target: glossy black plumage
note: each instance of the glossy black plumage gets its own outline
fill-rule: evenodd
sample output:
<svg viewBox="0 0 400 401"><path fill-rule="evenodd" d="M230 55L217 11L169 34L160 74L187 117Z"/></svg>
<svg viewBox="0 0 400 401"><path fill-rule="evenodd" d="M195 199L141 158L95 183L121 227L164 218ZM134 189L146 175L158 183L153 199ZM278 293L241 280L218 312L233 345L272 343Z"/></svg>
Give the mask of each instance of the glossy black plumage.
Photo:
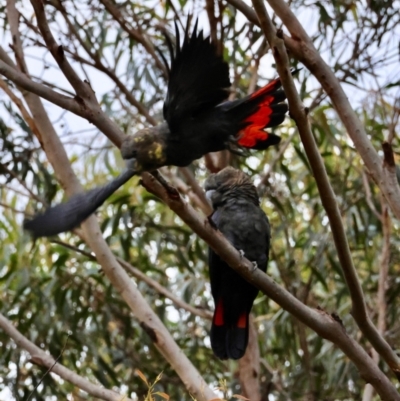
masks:
<svg viewBox="0 0 400 401"><path fill-rule="evenodd" d="M217 174L211 175L205 183L205 188L214 210L211 219L216 226L237 249L243 251L246 258L256 263L258 268L265 272L267 268L270 239L270 228L268 218L260 207L257 192L250 179L246 174L229 166ZM221 359L239 359L244 355L248 342L249 326L249 314L259 290L250 284L221 259L213 250L209 247L209 265L211 288L215 304L215 310L210 335L212 348L216 356Z"/></svg>
<svg viewBox="0 0 400 401"><path fill-rule="evenodd" d="M217 52L216 47L208 39L203 37L203 31L197 32L197 22L191 36L185 35L182 47L177 46L175 53L171 48L171 64L169 72L168 89L163 108L163 116L169 127L171 136L180 137L190 135L190 132L181 130L184 126L204 110L210 110L227 99L231 83L229 77L229 66ZM179 43L179 31L176 29L178 45Z"/></svg>
<svg viewBox="0 0 400 401"><path fill-rule="evenodd" d="M190 36L186 30L182 46L180 45L179 32L177 28L177 44L175 52L169 41L170 59L168 90L163 109L164 122L155 127L146 128L126 137L121 146L122 157L130 162L130 176L146 171L151 171L166 165L185 166L208 153L228 149L236 151L242 147L261 150L278 143L281 139L273 134L265 132L264 128L279 125L284 119L287 107L279 79L273 81L263 88L242 99L224 102L228 98L230 83L228 65L218 53L216 47L208 37L204 37L202 31L197 32L197 23ZM118 185L109 185L89 191L86 199L84 194L79 196L81 207L75 199L56 206L56 210L50 209L36 218L27 221L23 226L36 237L53 235L76 227L99 207L113 191L129 179L129 174L124 173L123 177L119 176L114 180Z"/></svg>

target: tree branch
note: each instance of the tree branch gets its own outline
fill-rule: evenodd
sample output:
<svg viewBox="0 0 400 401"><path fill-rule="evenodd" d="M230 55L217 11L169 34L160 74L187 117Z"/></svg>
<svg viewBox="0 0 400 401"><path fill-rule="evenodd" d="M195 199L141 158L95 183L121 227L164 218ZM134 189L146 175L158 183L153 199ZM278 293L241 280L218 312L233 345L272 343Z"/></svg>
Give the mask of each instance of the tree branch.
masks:
<svg viewBox="0 0 400 401"><path fill-rule="evenodd" d="M139 280L145 282L148 286L152 288L160 294L169 299L174 303L176 307L185 310L194 315L210 320L212 319L212 314L210 311L196 308L187 303L178 297L155 280L148 276L140 270L129 263L118 257L116 257L117 260L122 267L134 277ZM55 243L72 250L83 255L92 260L96 260L96 256L79 248L59 240L51 240L51 242Z"/></svg>
<svg viewBox="0 0 400 401"><path fill-rule="evenodd" d="M92 109L86 107L87 103L78 102L74 99L61 94L41 84L34 82L24 74L12 67L2 60L0 60L0 74L4 76L21 88L45 99L58 106L86 119L92 123L110 139L115 145L120 145L125 135L120 130L116 124L111 121L99 107L96 112ZM2 59L2 54L0 54L0 59Z"/></svg>
<svg viewBox="0 0 400 401"><path fill-rule="evenodd" d="M209 209L204 211L205 214L208 214L212 212L212 210L211 206L209 206L209 202L202 187L199 184L195 178L195 177L192 171L187 167L182 167L184 168L179 168L179 172L185 177L187 183L191 188L193 191L199 198L204 205L209 207L208 208ZM203 209L207 209L205 206Z"/></svg>
<svg viewBox="0 0 400 401"><path fill-rule="evenodd" d="M260 182L257 187L257 188L259 192L263 192L263 187L265 187L268 183L269 178L274 170L275 166L282 157L285 152L292 141L292 140L296 134L296 132L294 132L286 139L284 143L280 144L279 148L275 156L271 162L267 164L269 168L267 173L262 177Z"/></svg>
<svg viewBox="0 0 400 401"><path fill-rule="evenodd" d="M107 10L120 25L122 29L129 34L130 37L135 40L142 45L155 61L156 66L160 69L164 77L167 77L167 73L166 68L157 55L153 46L143 34L137 29L130 27L120 11L110 0L100 0Z"/></svg>
<svg viewBox="0 0 400 401"><path fill-rule="evenodd" d="M217 24L218 22L215 13L214 0L206 0L206 5L205 7L207 12L210 28L210 36L213 42L217 45L218 45L218 49L221 50L217 35Z"/></svg>
<svg viewBox="0 0 400 401"><path fill-rule="evenodd" d="M245 353L238 363L239 379L243 396L252 401L261 401L260 384L259 380L260 378L260 351L258 341L258 334L256 329L253 315L250 313L249 324L249 339L247 348Z"/></svg>
<svg viewBox="0 0 400 401"><path fill-rule="evenodd" d="M47 22L45 14L43 2L40 0L31 0L37 19L38 26L46 44L53 57L69 82L76 92L77 96L74 100L69 99L69 103L74 102L76 107L79 103L80 113L75 113L86 118L91 122L111 140L114 144L119 145L125 135L120 130L118 126L112 121L108 117L102 110L89 83L81 80L72 67L65 56L62 46L59 46L53 36ZM39 92L33 92L43 97ZM68 107L60 106L72 111ZM52 102L56 104L53 97Z"/></svg>
<svg viewBox="0 0 400 401"><path fill-rule="evenodd" d="M26 70L26 74L19 72L13 62L2 48L0 48L0 66L0 72L2 75L2 69L8 73L4 75L17 85L20 89L28 106L32 117L36 124L37 131L33 131L34 135L38 131L38 139L46 154L48 149L62 149L58 151L51 152L48 156L49 162L53 165L59 162L63 164L69 165L68 158L41 101L40 97L36 96L35 91L30 91L29 88L33 88L37 89L39 96L42 91L51 97L53 96L58 99L66 99L69 106L73 104L73 100L59 94L44 86L31 81L28 77L29 71ZM18 52L21 65L25 64L18 26L19 22L17 17L18 13L15 8L15 3L9 0L7 11L11 13L8 17L9 22L12 26L14 51ZM82 188L71 168L63 170L55 171L56 177L69 195L82 190Z"/></svg>
<svg viewBox="0 0 400 401"><path fill-rule="evenodd" d="M79 43L93 61L93 67L96 68L106 74L116 85L125 96L129 103L137 109L139 113L145 117L148 123L156 126L156 121L149 113L145 106L134 97L132 93L121 81L113 70L105 66L98 54L98 53L89 48L87 44L80 36L74 25L70 20L62 2L57 0L53 0L54 7L61 12L68 26L71 33L77 39ZM73 57L79 59L79 55L71 53ZM112 4L111 7L115 7Z"/></svg>
<svg viewBox="0 0 400 401"><path fill-rule="evenodd" d="M383 337L386 331L386 321L387 307L386 296L387 284L390 262L390 255L391 219L390 220L389 210L385 198L381 196L382 213L381 218L383 233L383 240L382 251L380 256L379 271L379 277L377 299L378 313L377 328ZM364 389L363 397L362 401L371 401L374 393L373 389L368 383ZM373 348L372 353L373 360L377 363L379 363L379 355Z"/></svg>
<svg viewBox="0 0 400 401"><path fill-rule="evenodd" d="M382 217L376 209L375 205L373 204L371 190L369 184L367 175L366 171L362 170L362 176L363 184L366 195L366 202L370 209L377 218L378 220L382 222Z"/></svg>
<svg viewBox="0 0 400 401"><path fill-rule="evenodd" d="M58 44L53 36L47 21L44 8L44 3L40 0L31 0L31 3L35 11L38 27L46 44L47 47L63 73L79 97L92 103L97 103L93 90L90 87L88 83L81 80L70 64L65 56L63 47Z"/></svg>
<svg viewBox="0 0 400 401"><path fill-rule="evenodd" d="M123 399L129 401L133 400L114 391L103 388L99 385L90 382L64 366L55 361L53 357L38 347L19 332L13 325L4 315L0 313L0 328L11 338L12 338L18 347L24 349L30 353L32 362L48 368L52 367L51 372L55 373L65 380L75 385L80 389L95 397L109 401L120 401Z"/></svg>

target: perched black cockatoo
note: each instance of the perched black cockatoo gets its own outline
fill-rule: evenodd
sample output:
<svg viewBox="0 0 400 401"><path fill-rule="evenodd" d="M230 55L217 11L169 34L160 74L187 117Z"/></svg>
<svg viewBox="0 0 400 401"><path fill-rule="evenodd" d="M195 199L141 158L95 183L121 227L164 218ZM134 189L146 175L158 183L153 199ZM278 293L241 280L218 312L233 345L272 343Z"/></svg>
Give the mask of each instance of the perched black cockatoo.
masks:
<svg viewBox="0 0 400 401"><path fill-rule="evenodd" d="M226 149L235 150L242 148L262 150L279 143L280 137L264 131L265 128L277 126L284 120L288 107L283 102L286 98L279 79L274 80L264 87L250 95L238 100L228 101L230 82L228 65L218 53L215 45L208 37L204 37L202 31L197 33L197 22L190 37L186 30L182 46L180 46L179 32L176 27L176 52L167 36L167 43L170 50L170 65L166 62L169 77L167 94L163 109L164 122L157 126L144 129L126 137L121 146L122 157L128 161L128 170L107 185L73 197L66 203L58 205L33 219L25 222L24 227L32 232L35 237L53 235L76 227L99 207L116 189L127 181L134 175L146 171L151 171L166 165L185 166L208 153Z"/></svg>
<svg viewBox="0 0 400 401"><path fill-rule="evenodd" d="M270 240L270 227L268 218L260 207L257 191L250 178L244 173L231 167L227 167L218 173L210 175L205 183L205 190L214 210L211 216L212 222L239 251L243 252L245 257L251 261L260 269L265 272L267 268ZM259 290L244 279L225 262L210 248L209 253L209 267L212 295L214 299L215 307L210 336L213 352L219 359L240 359L244 354L248 343L249 329L249 315L254 301Z"/></svg>

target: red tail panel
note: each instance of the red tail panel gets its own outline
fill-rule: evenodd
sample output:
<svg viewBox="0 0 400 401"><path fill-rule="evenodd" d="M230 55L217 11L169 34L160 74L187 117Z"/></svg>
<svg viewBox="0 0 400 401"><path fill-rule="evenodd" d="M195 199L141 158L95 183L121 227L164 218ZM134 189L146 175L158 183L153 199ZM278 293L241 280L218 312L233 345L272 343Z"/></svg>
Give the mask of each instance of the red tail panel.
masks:
<svg viewBox="0 0 400 401"><path fill-rule="evenodd" d="M247 313L245 312L241 314L238 320L236 327L239 328L245 329L247 326Z"/></svg>
<svg viewBox="0 0 400 401"><path fill-rule="evenodd" d="M222 299L220 299L217 304L215 310L213 321L214 325L219 326L224 326L223 305Z"/></svg>
<svg viewBox="0 0 400 401"><path fill-rule="evenodd" d="M268 137L268 133L262 130L270 123L270 116L273 112L270 106L274 99L274 96L268 96L259 106L258 110L244 121L250 123L247 127L242 130L239 134L241 137L238 142L242 146L250 148L256 145L257 141L265 141Z"/></svg>
<svg viewBox="0 0 400 401"><path fill-rule="evenodd" d="M269 134L262 130L270 123L273 110L271 106L274 102L275 98L273 94L269 95L267 94L275 91L280 82L279 79L275 79L267 85L254 93L249 97L252 99L260 97L260 103L257 110L245 120L249 125L239 132L239 137L238 144L247 148L252 148L259 142L268 140Z"/></svg>

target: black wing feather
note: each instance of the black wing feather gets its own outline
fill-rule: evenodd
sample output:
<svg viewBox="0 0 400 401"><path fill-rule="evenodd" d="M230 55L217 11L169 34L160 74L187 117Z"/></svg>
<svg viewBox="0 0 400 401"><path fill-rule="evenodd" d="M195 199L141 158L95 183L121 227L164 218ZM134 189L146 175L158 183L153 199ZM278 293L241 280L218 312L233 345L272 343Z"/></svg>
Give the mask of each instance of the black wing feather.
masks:
<svg viewBox="0 0 400 401"><path fill-rule="evenodd" d="M174 23L175 31L176 49L176 58L179 54L180 50L180 34L178 26L176 20ZM173 58L171 58L171 64L172 66L172 62ZM186 34L185 37L186 39ZM173 56L173 53L172 54Z"/></svg>
<svg viewBox="0 0 400 401"><path fill-rule="evenodd" d="M169 78L170 70L170 66L162 51L161 51L159 47L155 46L155 49L158 54L160 57L165 67L166 67L167 75Z"/></svg>
<svg viewBox="0 0 400 401"><path fill-rule="evenodd" d="M228 98L228 89L231 85L229 77L229 66L218 53L215 44L211 42L209 37L204 38L202 30L197 34L197 21L190 38L186 30L182 48L180 44L179 30L176 25L177 44L175 54L171 53L171 65L167 96L164 105L163 113L172 133L180 135L179 128L183 126L185 121L201 112L214 107Z"/></svg>
<svg viewBox="0 0 400 401"><path fill-rule="evenodd" d="M170 38L166 32L164 34L165 38L169 53L170 53L170 60L173 60L175 56L174 55L174 49ZM171 69L169 64L168 66L169 74L171 70Z"/></svg>

